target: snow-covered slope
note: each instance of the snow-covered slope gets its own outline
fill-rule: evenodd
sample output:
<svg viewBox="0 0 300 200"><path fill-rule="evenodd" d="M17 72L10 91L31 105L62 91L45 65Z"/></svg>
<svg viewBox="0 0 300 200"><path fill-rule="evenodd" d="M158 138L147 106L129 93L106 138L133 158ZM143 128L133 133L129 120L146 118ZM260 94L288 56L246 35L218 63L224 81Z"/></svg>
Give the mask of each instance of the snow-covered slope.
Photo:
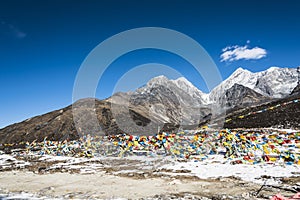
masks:
<svg viewBox="0 0 300 200"><path fill-rule="evenodd" d="M268 70L256 73L258 77L258 79L254 89L255 90L260 93L274 98L281 98L286 96L290 94L295 87L297 86L298 76L297 70L293 68L286 68L272 67L268 69Z"/></svg>
<svg viewBox="0 0 300 200"><path fill-rule="evenodd" d="M201 91L197 88L190 82L185 78L183 77L181 77L175 80L171 80L171 82L175 84L176 86L184 91L194 98L199 99L200 99L203 104L207 104L208 103L209 95Z"/></svg>
<svg viewBox="0 0 300 200"><path fill-rule="evenodd" d="M207 94L201 91L185 78L181 77L175 80L170 80L166 77L162 75L162 76L155 77L150 80L144 87L140 88L136 91L136 93L145 94L151 94L151 92L155 87L162 86L171 90L176 96L180 102L181 105L192 106L200 106L208 103L209 94ZM166 91L160 91L163 93Z"/></svg>
<svg viewBox="0 0 300 200"><path fill-rule="evenodd" d="M293 68L286 68L272 67L267 70L261 72L253 73L247 70L240 68L237 69L232 75L211 91L209 98L212 102L216 102L225 93L227 89L231 88L236 83L252 89L261 94L273 98L281 98L286 96L290 94L292 90L296 87L298 78L297 70Z"/></svg>
<svg viewBox="0 0 300 200"><path fill-rule="evenodd" d="M257 80L257 79L250 71L240 68L238 68L233 74L221 83L210 92L209 97L210 101L215 102L219 100L227 90L237 83L241 85L245 86L252 89L254 87Z"/></svg>

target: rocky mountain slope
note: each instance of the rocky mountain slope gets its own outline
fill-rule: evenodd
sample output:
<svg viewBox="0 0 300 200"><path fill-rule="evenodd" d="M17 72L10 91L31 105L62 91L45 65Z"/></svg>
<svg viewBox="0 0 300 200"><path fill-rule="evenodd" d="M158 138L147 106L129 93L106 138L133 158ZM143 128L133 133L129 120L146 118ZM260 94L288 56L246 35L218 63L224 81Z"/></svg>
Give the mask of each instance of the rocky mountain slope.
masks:
<svg viewBox="0 0 300 200"><path fill-rule="evenodd" d="M218 100L222 106L225 110L236 107L241 107L253 105L256 105L263 102L269 101L272 99L259 93L254 90L251 89L242 85L235 83L231 88L227 89L222 97Z"/></svg>
<svg viewBox="0 0 300 200"><path fill-rule="evenodd" d="M211 112L209 108L205 106L207 99L204 94L184 78L180 78L176 80L168 80L165 76L160 76L152 79L143 87L134 92L122 93L117 93L111 97L105 100L89 99L82 99L65 108L32 118L19 123L13 124L0 130L0 143L13 143L23 141L32 141L36 139L40 141L47 136L50 140L69 139L74 139L86 134L99 135L104 135L124 133L153 135L160 130L171 130L178 129L178 124L188 125L193 124L198 124L201 118ZM73 117L73 111L77 114Z"/></svg>
<svg viewBox="0 0 300 200"><path fill-rule="evenodd" d="M264 127L282 128L289 129L287 128L296 129L300 129L300 94L296 95L293 95L277 100L264 104L257 106L253 106L237 110L230 112L225 116L227 120L224 125L225 128L259 128Z"/></svg>
<svg viewBox="0 0 300 200"><path fill-rule="evenodd" d="M180 78L175 80L170 80L163 76L156 77L152 79L144 86L138 89L134 92L118 93L105 100L89 99L80 100L73 104L65 108L42 115L31 118L19 123L13 124L0 130L0 144L7 143L25 141L42 140L46 136L50 139L54 140L65 139L74 139L86 134L103 135L123 133L152 135L161 129L163 130L170 131L178 129L180 125L184 128L197 126L199 123L208 122L217 115L225 111L230 112L227 117L234 116L236 113L251 112L263 107L256 106L269 106L268 102L275 103L287 101L286 99L277 100L277 98L285 97L292 92L295 99L299 90L299 85L297 88L297 69L279 68L273 67L265 71L254 73L240 68L234 72L231 76L220 84L209 94L205 94L184 78ZM270 111L270 115L263 114L256 118L249 117L248 120L239 120L234 117L231 124L226 124L227 127L266 127L276 125L282 125L286 127L296 127L297 123L300 124L297 117L299 108L299 104L293 104L281 108L274 113ZM77 113L74 118L73 111ZM246 107L250 107L245 110L242 110Z"/></svg>
<svg viewBox="0 0 300 200"><path fill-rule="evenodd" d="M9 143L18 143L22 141L35 141L33 140L41 141L46 137L51 140L56 140L75 139L88 134L95 136L124 133L125 131L120 129L115 119L121 119L125 118L128 122L128 116L121 116L128 114L122 110L118 110L118 112L112 113L112 98L102 101L95 99L83 99L76 102L74 104L59 110L53 111L40 116L33 117L22 122L10 125L0 130L0 144ZM129 108L128 112L132 121L142 127L151 121L149 120L139 108L133 109ZM73 116L73 108L78 114L78 115ZM137 134L133 128L130 132ZM93 115L97 116L94 122L93 120ZM118 96L118 98L124 98L124 96ZM95 124L99 124L99 126L95 126ZM148 133L146 129L144 133Z"/></svg>
<svg viewBox="0 0 300 200"><path fill-rule="evenodd" d="M198 123L201 118L206 115L211 111L208 106L208 95L200 91L187 80L184 78L180 78L176 80L170 80L163 76L159 76L150 80L147 85L137 90L130 98L130 102L132 106L137 107L141 106L145 108L150 107L151 109L152 115L159 115L156 117L160 117L163 122L174 122L180 124L186 124L186 125Z"/></svg>

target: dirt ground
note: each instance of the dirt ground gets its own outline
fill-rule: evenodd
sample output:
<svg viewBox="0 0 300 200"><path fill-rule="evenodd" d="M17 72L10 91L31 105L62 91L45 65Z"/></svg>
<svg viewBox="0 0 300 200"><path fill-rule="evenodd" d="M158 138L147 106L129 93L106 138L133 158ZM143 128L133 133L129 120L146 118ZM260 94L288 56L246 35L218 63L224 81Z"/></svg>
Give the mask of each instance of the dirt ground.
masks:
<svg viewBox="0 0 300 200"><path fill-rule="evenodd" d="M34 157L8 161L12 164L0 170L0 194L5 195L9 195L15 193L19 194L23 192L32 194L43 199L55 198L66 199L168 199L212 199L216 200L221 199L268 199L278 193L287 196L292 196L295 192L288 189L300 183L300 176L286 178L281 180L284 184L279 188L267 186L262 187L261 185L244 181L234 177L228 177L212 179L203 179L193 176L189 176L189 173L184 171L178 171L177 174L169 175L163 171L158 170L160 165L169 162L158 159L148 160L124 159L105 159L96 161L76 160L72 161L64 160L47 160L42 161ZM22 161L28 165L22 165Z"/></svg>

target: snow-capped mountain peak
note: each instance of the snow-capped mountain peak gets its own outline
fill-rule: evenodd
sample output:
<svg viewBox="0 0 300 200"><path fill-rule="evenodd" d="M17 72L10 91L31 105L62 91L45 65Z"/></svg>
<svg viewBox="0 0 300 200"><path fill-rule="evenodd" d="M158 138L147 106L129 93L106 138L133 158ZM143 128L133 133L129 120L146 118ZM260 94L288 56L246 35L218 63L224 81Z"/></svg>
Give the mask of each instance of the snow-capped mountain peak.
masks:
<svg viewBox="0 0 300 200"><path fill-rule="evenodd" d="M147 86L151 86L155 84L161 85L167 83L169 80L166 76L162 75L152 78L149 82L148 80Z"/></svg>
<svg viewBox="0 0 300 200"><path fill-rule="evenodd" d="M235 84L237 83L244 86L251 88L253 88L256 83L257 79L255 75L251 72L240 67L234 72L226 79L216 87L212 90L209 96L210 100L214 102L218 100L223 94L226 90L230 88Z"/></svg>
<svg viewBox="0 0 300 200"><path fill-rule="evenodd" d="M238 68L235 72L215 88L214 88L210 94L210 100L214 102L218 100L224 93L228 89L232 87L236 83L244 86L254 90L262 95L274 98L281 98L285 96L290 94L292 90L296 87L297 81L297 70L293 68L282 68L273 66L264 71L254 73L242 68Z"/></svg>
<svg viewBox="0 0 300 200"><path fill-rule="evenodd" d="M195 86L189 81L184 77L181 77L175 80L172 80L173 83L180 85L184 85L189 86L195 88Z"/></svg>
<svg viewBox="0 0 300 200"><path fill-rule="evenodd" d="M190 93L193 92L204 94L203 92L196 87L189 81L184 77L181 77L175 80L171 80L171 82L175 84L176 86L180 88L186 92Z"/></svg>
<svg viewBox="0 0 300 200"><path fill-rule="evenodd" d="M143 87L138 89L136 92L139 93L148 94L146 93L152 94L152 90L158 87L162 88L166 88L172 91L180 98L182 97L181 101L185 101L182 99L189 99L192 101L188 103L190 104L194 101L195 102L191 104L198 105L207 104L209 95L201 91L185 78L181 77L175 80L171 80L169 79L165 76L161 75L153 78ZM160 91L163 92L165 91Z"/></svg>
<svg viewBox="0 0 300 200"><path fill-rule="evenodd" d="M264 71L255 73L258 78L257 82L254 89L258 92L265 95L275 98L280 98L285 97L285 96L290 94L297 84L298 76L297 70L293 68L288 68L272 67Z"/></svg>
<svg viewBox="0 0 300 200"><path fill-rule="evenodd" d="M235 74L247 73L250 72L250 71L241 67L237 68L232 74L232 75Z"/></svg>
<svg viewBox="0 0 300 200"><path fill-rule="evenodd" d="M282 69L276 66L273 66L269 68L265 71L269 72L277 70L278 70Z"/></svg>
<svg viewBox="0 0 300 200"><path fill-rule="evenodd" d="M235 78L241 78L247 76L249 76L253 73L248 70L244 69L240 67L238 69L233 72L231 76L228 76L230 77L226 79L227 81Z"/></svg>

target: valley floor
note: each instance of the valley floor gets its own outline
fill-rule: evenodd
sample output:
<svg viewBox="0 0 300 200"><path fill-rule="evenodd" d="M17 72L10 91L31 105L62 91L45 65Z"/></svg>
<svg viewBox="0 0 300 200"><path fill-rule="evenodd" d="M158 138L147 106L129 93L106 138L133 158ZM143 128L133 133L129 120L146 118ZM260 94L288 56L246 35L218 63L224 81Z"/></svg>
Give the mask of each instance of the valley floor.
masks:
<svg viewBox="0 0 300 200"><path fill-rule="evenodd" d="M216 200L221 199L269 199L279 193L287 197L300 194L300 138L299 131L289 130L273 130L269 129L257 130L226 130L212 132L202 131L193 133L161 134L151 137L126 135L116 136L110 136L97 140L88 137L83 141L50 141L45 139L41 142L26 143L26 147L19 149L13 148L12 144L5 144L1 147L6 151L0 151L0 199L212 199Z"/></svg>
<svg viewBox="0 0 300 200"><path fill-rule="evenodd" d="M115 157L81 158L58 156L21 156L2 154L0 157L0 198L5 199L268 199L278 193L288 196L295 195L300 188L300 165L249 165L245 164L233 165L228 163L219 156L213 155L203 162L187 161L176 161L170 157L158 156L154 157L146 156L133 156L121 158Z"/></svg>

